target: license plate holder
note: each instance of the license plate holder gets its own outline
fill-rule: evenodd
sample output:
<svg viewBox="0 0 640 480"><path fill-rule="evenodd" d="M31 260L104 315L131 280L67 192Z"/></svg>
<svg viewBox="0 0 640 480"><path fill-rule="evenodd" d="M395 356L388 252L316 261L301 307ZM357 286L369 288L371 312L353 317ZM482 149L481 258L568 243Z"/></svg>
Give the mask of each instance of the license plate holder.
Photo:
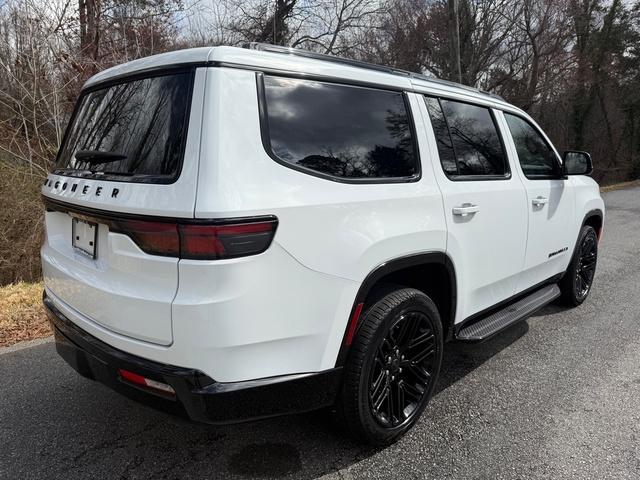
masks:
<svg viewBox="0 0 640 480"><path fill-rule="evenodd" d="M97 223L92 222L76 217L72 217L72 245L76 250L93 259L96 259L96 248L98 227Z"/></svg>

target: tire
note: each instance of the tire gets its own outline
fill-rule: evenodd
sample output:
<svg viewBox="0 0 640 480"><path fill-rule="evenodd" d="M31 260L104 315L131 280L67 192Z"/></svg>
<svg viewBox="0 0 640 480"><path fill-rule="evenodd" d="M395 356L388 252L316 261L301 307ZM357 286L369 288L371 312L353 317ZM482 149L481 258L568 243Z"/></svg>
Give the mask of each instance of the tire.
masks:
<svg viewBox="0 0 640 480"><path fill-rule="evenodd" d="M561 300L564 304L574 307L579 305L587 298L592 286L596 268L598 249L598 239L594 228L590 226L584 226L581 230L572 259L563 277L559 283L561 291Z"/></svg>
<svg viewBox="0 0 640 480"><path fill-rule="evenodd" d="M350 350L345 367L342 391L338 401L338 410L348 431L361 441L378 446L390 445L406 433L417 421L432 395L442 362L443 340L442 326L438 311L432 300L422 292L409 288L398 288L385 294L366 310ZM404 408L398 408L401 401Z"/></svg>

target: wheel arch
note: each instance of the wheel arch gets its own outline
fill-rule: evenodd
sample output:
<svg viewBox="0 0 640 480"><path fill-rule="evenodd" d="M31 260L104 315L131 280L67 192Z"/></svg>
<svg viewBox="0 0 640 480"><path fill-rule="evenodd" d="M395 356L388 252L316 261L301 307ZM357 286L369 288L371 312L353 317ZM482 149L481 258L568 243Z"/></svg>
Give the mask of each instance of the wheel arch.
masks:
<svg viewBox="0 0 640 480"><path fill-rule="evenodd" d="M595 230L599 241L602 234L604 215L602 210L598 209L593 209L586 213L583 220L582 224L581 229L587 225L592 226Z"/></svg>
<svg viewBox="0 0 640 480"><path fill-rule="evenodd" d="M375 295L378 287L385 284L395 284L405 287L415 288L430 296L436 305L441 316L444 337L445 341L452 338L457 301L457 285L454 264L445 252L426 252L404 256L389 260L375 267L364 279L356 295L345 330L335 366L343 366L346 360L350 346L347 341L350 329L355 335L361 323L360 312L364 310L362 306L376 299Z"/></svg>
<svg viewBox="0 0 640 480"><path fill-rule="evenodd" d="M601 239L604 218L604 214L602 210L598 208L588 211L584 216L576 237L571 256L570 258L573 259L579 246L579 241L582 230L585 226L590 226L595 229L598 241ZM566 271L561 273L560 281L566 273Z"/></svg>

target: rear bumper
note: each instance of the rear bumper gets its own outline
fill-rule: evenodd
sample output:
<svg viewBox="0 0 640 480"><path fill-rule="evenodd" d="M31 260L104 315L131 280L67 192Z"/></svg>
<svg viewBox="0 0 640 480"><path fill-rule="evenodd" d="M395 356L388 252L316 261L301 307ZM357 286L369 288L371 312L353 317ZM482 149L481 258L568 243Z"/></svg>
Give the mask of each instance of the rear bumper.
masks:
<svg viewBox="0 0 640 480"><path fill-rule="evenodd" d="M81 375L99 382L132 399L169 413L187 417L196 421L208 423L231 423L279 415L313 410L334 404L342 376L341 367L316 373L290 375L240 382L218 382L197 370L168 365L135 356L114 348L82 330L62 314L45 294L43 301L54 332L57 350L61 357ZM124 369L150 379L170 385L177 394L170 396L140 388L122 379L118 373L118 369Z"/></svg>

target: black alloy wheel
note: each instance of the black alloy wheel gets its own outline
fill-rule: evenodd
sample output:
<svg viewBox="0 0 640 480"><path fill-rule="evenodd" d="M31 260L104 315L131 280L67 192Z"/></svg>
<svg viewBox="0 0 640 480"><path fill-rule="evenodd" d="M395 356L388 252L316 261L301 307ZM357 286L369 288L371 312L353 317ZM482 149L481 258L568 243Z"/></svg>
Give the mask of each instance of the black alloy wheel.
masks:
<svg viewBox="0 0 640 480"><path fill-rule="evenodd" d="M397 427L409 421L425 400L433 377L436 352L436 338L428 317L423 312L413 311L400 316L389 330L376 351L374 363L369 379L369 402L375 419L384 427Z"/></svg>
<svg viewBox="0 0 640 480"><path fill-rule="evenodd" d="M574 284L576 298L586 298L594 278L597 259L597 239L595 235L585 235L579 248L579 255L578 264L576 270L576 276Z"/></svg>
<svg viewBox="0 0 640 480"><path fill-rule="evenodd" d="M442 362L443 342L443 331L438 310L433 301L421 291L411 288L387 286L365 307L345 364L342 390L337 406L346 427L357 438L373 445L388 445L394 442L410 429L420 416L432 395Z"/></svg>
<svg viewBox="0 0 640 480"><path fill-rule="evenodd" d="M592 288L595 274L598 256L598 238L594 228L587 225L582 228L575 249L574 254L564 275L559 284L562 294L562 301L569 306L575 306L579 305L586 299Z"/></svg>

